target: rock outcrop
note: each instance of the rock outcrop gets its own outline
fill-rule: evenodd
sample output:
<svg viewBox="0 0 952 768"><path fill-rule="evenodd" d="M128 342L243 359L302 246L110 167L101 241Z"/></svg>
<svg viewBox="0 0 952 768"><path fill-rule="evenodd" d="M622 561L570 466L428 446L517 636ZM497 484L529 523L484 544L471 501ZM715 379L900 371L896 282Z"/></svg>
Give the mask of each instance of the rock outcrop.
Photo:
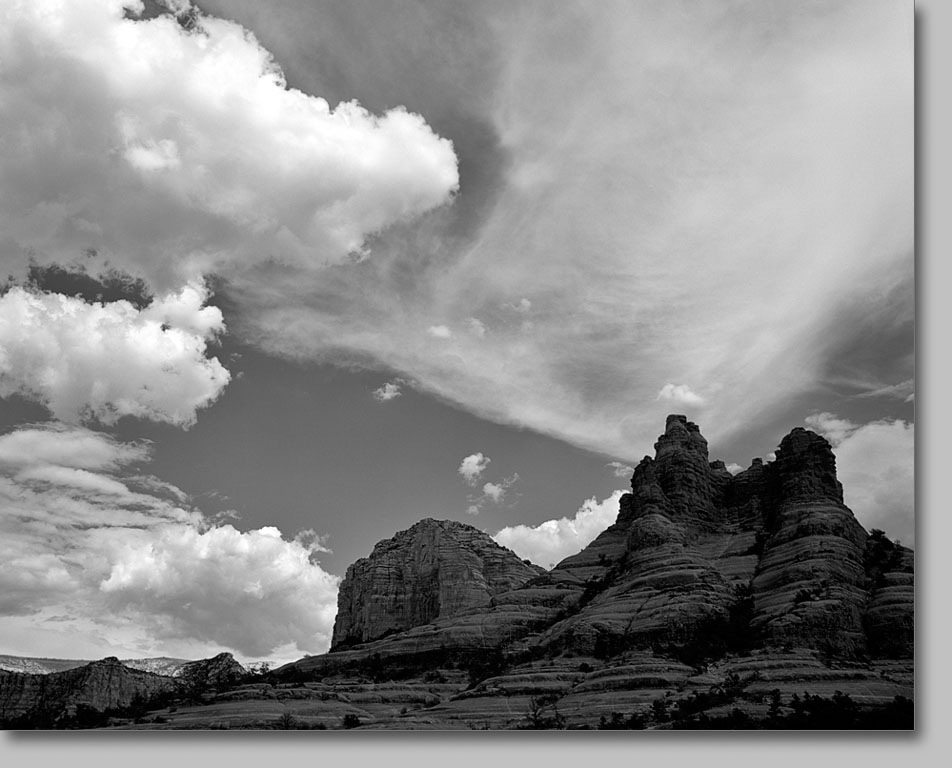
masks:
<svg viewBox="0 0 952 768"><path fill-rule="evenodd" d="M500 546L486 534L471 526L456 522L426 519L407 530L399 532L392 538L378 543L370 556L359 560L349 567L340 589L332 645L334 649L378 639L386 635L460 615L472 609L488 606L497 595L519 588L545 570L521 560L511 551Z"/></svg>
<svg viewBox="0 0 952 768"><path fill-rule="evenodd" d="M229 653L223 652L211 658L186 663L182 667L179 674L184 683L194 690L199 691L222 689L234 684L248 675L248 671Z"/></svg>
<svg viewBox="0 0 952 768"><path fill-rule="evenodd" d="M32 716L37 720L48 720L51 724L65 715L73 714L80 705L101 712L129 707L136 700L147 701L162 693L177 690L180 683L175 679L125 667L116 657L108 657L77 668L45 674L35 674L0 671L0 721L8 722L24 716Z"/></svg>

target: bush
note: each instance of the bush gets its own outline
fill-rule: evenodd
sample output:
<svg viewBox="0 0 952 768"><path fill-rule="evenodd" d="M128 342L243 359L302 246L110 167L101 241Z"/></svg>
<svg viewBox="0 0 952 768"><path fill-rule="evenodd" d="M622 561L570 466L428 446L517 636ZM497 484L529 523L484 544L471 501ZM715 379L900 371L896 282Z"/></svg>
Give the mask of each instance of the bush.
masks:
<svg viewBox="0 0 952 768"><path fill-rule="evenodd" d="M565 720L558 711L557 704L558 696L551 694L546 694L538 696L531 697L524 724L519 727L525 730L542 730L565 729Z"/></svg>

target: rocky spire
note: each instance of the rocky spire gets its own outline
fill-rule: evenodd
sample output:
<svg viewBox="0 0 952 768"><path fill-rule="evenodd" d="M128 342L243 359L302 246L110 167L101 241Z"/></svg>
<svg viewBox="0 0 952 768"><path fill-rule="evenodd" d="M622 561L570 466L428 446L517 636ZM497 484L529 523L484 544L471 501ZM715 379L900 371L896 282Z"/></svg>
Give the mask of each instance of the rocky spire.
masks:
<svg viewBox="0 0 952 768"><path fill-rule="evenodd" d="M633 507L637 514L649 506L674 518L706 525L716 518L714 499L720 492L720 484L714 482L717 470L711 467L708 458L708 444L695 423L688 421L685 415L673 414L667 417L665 431L655 443L655 458L646 457L636 469L632 479Z"/></svg>
<svg viewBox="0 0 952 768"><path fill-rule="evenodd" d="M774 467L779 483L781 497L786 500L825 498L843 504L842 486L836 475L836 460L829 442L819 435L801 427L797 427L784 437L777 452Z"/></svg>

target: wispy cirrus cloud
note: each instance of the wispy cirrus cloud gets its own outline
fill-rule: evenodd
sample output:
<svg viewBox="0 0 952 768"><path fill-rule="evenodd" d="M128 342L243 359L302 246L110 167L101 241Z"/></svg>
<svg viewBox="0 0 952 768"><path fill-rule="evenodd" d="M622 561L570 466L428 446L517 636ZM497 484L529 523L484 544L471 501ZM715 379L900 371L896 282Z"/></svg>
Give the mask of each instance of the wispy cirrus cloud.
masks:
<svg viewBox="0 0 952 768"><path fill-rule="evenodd" d="M483 484L480 494L468 496L468 502L467 513L473 515L479 515L488 504L499 505L506 503L507 495L510 489L520 480L519 473L513 473L511 476L504 478L498 482L487 482Z"/></svg>
<svg viewBox="0 0 952 768"><path fill-rule="evenodd" d="M904 402L913 402L915 395L915 381L911 378L895 384L874 387L856 395L859 398L867 398L882 397L898 399Z"/></svg>
<svg viewBox="0 0 952 768"><path fill-rule="evenodd" d="M612 461L605 465L612 469L613 474L617 477L622 478L630 478L634 471L634 468L630 465L616 461Z"/></svg>
<svg viewBox="0 0 952 768"><path fill-rule="evenodd" d="M773 418L799 418L789 403L826 390L843 346L869 346L876 335L848 313L912 281L912 13L892 2L842 2L796 11L781 4L700 5L687 15L668 5L571 4L561 14L548 14L531 4L511 4L488 23L478 10L461 14L474 42L459 53L492 63L482 72L487 120L506 159L491 188L474 190L492 200L478 229L460 239L450 216L433 215L418 229L385 232L374 244L375 259L358 270L341 269L318 280L294 271L268 274L281 288L239 280L231 286L243 302L247 332L266 350L321 359L371 360L409 374L420 387L486 417L539 430L612 455L643 454L672 403L704 409L703 425L709 440L723 442ZM875 311L876 328L906 323L905 306L889 305ZM434 108L467 114L448 86ZM382 45L374 59L402 70L398 50ZM882 362L870 349L860 362L872 376ZM452 332L452 344L433 344L436 328ZM477 317L487 334L459 332ZM465 177L456 207L468 201ZM446 77L474 78L450 68ZM868 194L854 195L858 178Z"/></svg>

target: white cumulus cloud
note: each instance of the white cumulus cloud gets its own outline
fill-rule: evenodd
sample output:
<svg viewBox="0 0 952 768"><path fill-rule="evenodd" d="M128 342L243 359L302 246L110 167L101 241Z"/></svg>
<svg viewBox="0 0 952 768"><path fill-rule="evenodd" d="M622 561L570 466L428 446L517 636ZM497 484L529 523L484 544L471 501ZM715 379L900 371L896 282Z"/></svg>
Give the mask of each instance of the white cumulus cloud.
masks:
<svg viewBox="0 0 952 768"><path fill-rule="evenodd" d="M448 202L458 183L457 161L451 142L436 136L422 118L399 106L377 116L350 100L331 107L326 100L288 87L280 67L247 29L224 19L201 16L197 27L187 31L169 14L146 20L124 18L124 10L139 5L128 0L34 0L5 3L0 14L0 67L4 107L0 115L0 229L8 239L5 257L20 263L28 248L64 264L91 246L128 272L141 273L165 287L207 272L247 267L267 259L316 267L363 255L366 236ZM175 3L179 11L187 11L190 3Z"/></svg>
<svg viewBox="0 0 952 768"><path fill-rule="evenodd" d="M24 631L24 621L31 620L31 638L48 634L48 617L57 616L57 627L72 634L72 646L131 655L201 655L229 649L246 656L264 656L279 648L299 654L327 650L336 610L337 577L321 569L314 556L327 548L313 531L303 531L289 541L273 526L241 532L229 524L216 524L185 504L185 494L157 480L150 482L133 468L148 458L148 446L121 442L101 433L57 423L22 427L0 436L0 629L7 638Z"/></svg>
<svg viewBox="0 0 952 768"><path fill-rule="evenodd" d="M0 398L17 393L45 404L58 420L75 421L91 417L110 424L126 414L187 427L194 422L197 410L213 402L230 380L230 374L216 358L206 358L208 342L225 329L221 312L216 307L204 306L206 288L192 283L177 292L162 296L140 311L126 300L106 303L88 303L79 298L29 291L15 286L0 298Z"/></svg>
<svg viewBox="0 0 952 768"><path fill-rule="evenodd" d="M499 543L513 550L516 554L546 568L550 568L565 558L580 551L616 520L619 509L619 500L624 491L617 490L608 497L599 502L594 496L584 502L573 517L548 520L535 526L520 525L503 528L492 537Z"/></svg>
<svg viewBox="0 0 952 768"><path fill-rule="evenodd" d="M657 400L664 400L691 406L699 406L704 404L705 400L694 392L686 385L675 385L671 383L666 383L659 392L657 396Z"/></svg>
<svg viewBox="0 0 952 768"><path fill-rule="evenodd" d="M491 462L491 460L488 456L484 456L482 452L478 452L464 457L459 466L457 471L469 485L475 486L479 478Z"/></svg>
<svg viewBox="0 0 952 768"><path fill-rule="evenodd" d="M810 415L804 420L810 427L830 440L836 457L838 478L843 486L845 502L867 530L874 528L884 530L889 537L908 546L915 545L914 462L915 428L913 424L900 420L879 420L859 425L829 413Z"/></svg>

